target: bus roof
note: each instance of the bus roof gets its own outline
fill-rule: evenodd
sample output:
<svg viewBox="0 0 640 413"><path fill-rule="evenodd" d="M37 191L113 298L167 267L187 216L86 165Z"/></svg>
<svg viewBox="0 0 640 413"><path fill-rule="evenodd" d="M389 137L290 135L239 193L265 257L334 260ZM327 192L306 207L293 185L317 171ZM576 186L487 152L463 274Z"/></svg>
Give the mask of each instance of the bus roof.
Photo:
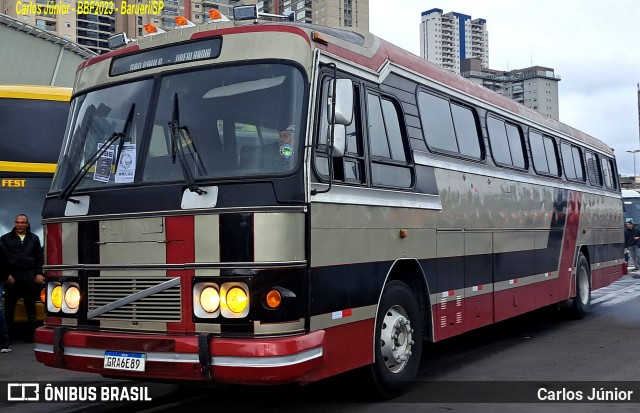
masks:
<svg viewBox="0 0 640 413"><path fill-rule="evenodd" d="M72 88L66 87L35 85L0 85L0 98L30 99L39 100L66 101L70 100L72 92Z"/></svg>
<svg viewBox="0 0 640 413"><path fill-rule="evenodd" d="M382 71L386 63L392 63L425 76L436 82L512 113L538 125L551 129L598 149L611 157L615 150L601 140L552 118L547 117L540 113L457 74L448 71L398 46L378 37L367 31L338 29L312 24L292 22L263 22L259 24L229 21L210 25L205 24L145 38L138 39L127 46L93 58L78 66L78 71L100 61L120 55L181 42L188 39L193 40L217 36L253 32L283 31L298 29L294 34L303 35L311 46L354 62L375 71ZM325 42L313 41L314 32L320 32L328 38Z"/></svg>

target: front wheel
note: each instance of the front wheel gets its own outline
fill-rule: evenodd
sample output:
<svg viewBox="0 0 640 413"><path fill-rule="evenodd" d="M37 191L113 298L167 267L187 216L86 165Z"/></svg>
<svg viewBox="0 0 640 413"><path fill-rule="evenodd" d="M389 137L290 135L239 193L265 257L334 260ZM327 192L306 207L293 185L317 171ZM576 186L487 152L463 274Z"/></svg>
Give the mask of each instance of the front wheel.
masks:
<svg viewBox="0 0 640 413"><path fill-rule="evenodd" d="M576 295L573 299L573 302L571 307L572 313L575 317L580 319L585 317L590 312L591 298L591 292L590 269L589 264L585 256L581 253L579 253L576 268Z"/></svg>
<svg viewBox="0 0 640 413"><path fill-rule="evenodd" d="M422 351L423 323L419 307L415 296L406 283L399 281L391 281L385 286L376 317L375 346L375 360L371 367L372 378L381 396L385 398L395 397L407 389L416 378L419 366Z"/></svg>

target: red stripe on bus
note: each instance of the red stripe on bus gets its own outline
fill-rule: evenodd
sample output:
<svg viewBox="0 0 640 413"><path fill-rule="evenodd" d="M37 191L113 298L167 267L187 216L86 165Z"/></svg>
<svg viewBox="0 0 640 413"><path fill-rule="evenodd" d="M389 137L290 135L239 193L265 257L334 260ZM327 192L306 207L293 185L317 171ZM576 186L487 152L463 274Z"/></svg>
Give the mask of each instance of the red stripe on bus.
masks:
<svg viewBox="0 0 640 413"><path fill-rule="evenodd" d="M166 233L166 258L167 264L178 264L191 263L195 261L194 226L194 216L165 217ZM195 326L192 320L192 300L190 299L192 287L190 279L195 275L195 270L168 270L166 276L181 277L181 291L183 292L182 309L182 323L168 323L168 331L193 331Z"/></svg>
<svg viewBox="0 0 640 413"><path fill-rule="evenodd" d="M46 238L45 242L47 265L59 265L63 264L62 259L62 224L56 223L58 224L46 224Z"/></svg>
<svg viewBox="0 0 640 413"><path fill-rule="evenodd" d="M86 61L82 63L78 66L76 71L79 71L89 66L107 59L115 57L120 55L138 52L140 49L138 45L133 45L120 49L104 54L97 56Z"/></svg>
<svg viewBox="0 0 640 413"><path fill-rule="evenodd" d="M576 292L575 286L575 282L571 281L572 275L569 269L574 267L576 263L577 245L577 241L580 217L581 205L581 193L569 190L564 235L559 267L559 272L558 277L559 283L558 287L560 296L562 297L574 296Z"/></svg>
<svg viewBox="0 0 640 413"><path fill-rule="evenodd" d="M231 34L251 33L262 32L275 32L296 34L302 37L310 44L310 39L305 31L297 27L278 25L248 25L245 26L200 32L196 33L191 36L191 40L220 36Z"/></svg>

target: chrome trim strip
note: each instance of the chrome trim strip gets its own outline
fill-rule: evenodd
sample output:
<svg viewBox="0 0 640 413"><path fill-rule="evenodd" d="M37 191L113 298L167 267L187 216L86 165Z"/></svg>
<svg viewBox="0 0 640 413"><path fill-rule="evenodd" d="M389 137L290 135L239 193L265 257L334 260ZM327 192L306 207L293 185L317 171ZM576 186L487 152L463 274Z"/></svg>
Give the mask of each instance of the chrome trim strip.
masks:
<svg viewBox="0 0 640 413"><path fill-rule="evenodd" d="M282 356L262 357L251 357L217 356L211 357L211 363L213 366L236 367L263 368L284 367L303 363L323 356L323 350L321 346L295 354ZM142 351L146 356L147 362L186 363L199 363L199 356L195 353L146 352ZM105 350L99 349L72 347L64 347L64 355L69 356L91 358L103 359ZM35 343L33 351L53 354L53 345Z"/></svg>
<svg viewBox="0 0 640 413"><path fill-rule="evenodd" d="M164 290L171 288L180 284L181 278L179 277L175 277L165 282L130 295L88 312L87 315L87 319L91 319L112 310L149 296Z"/></svg>
<svg viewBox="0 0 640 413"><path fill-rule="evenodd" d="M106 214L86 216L63 217L59 217L43 219L42 224L69 222L73 222L95 220L109 220L133 218L167 216L189 215L210 214L239 213L277 212L307 212L307 206L302 205L300 206L276 206L254 207L234 207L222 208L200 209L186 211L184 210L170 210L143 212L112 214Z"/></svg>
<svg viewBox="0 0 640 413"><path fill-rule="evenodd" d="M47 265L43 266L43 270L48 271L77 270L148 270L159 269L172 270L195 269L245 269L278 268L305 267L307 264L307 260L295 260L297 261L267 262L234 262L218 263L220 262L200 263L168 264L137 264L115 265L91 264Z"/></svg>
<svg viewBox="0 0 640 413"><path fill-rule="evenodd" d="M284 356L262 357L242 357L226 356L212 357L212 365L216 366L235 367L269 368L278 367L284 367L302 363L321 357L322 357L323 353L322 347L318 347L291 355Z"/></svg>
<svg viewBox="0 0 640 413"><path fill-rule="evenodd" d="M521 172L507 168L495 167L489 167L486 163L479 164L456 158L451 158L441 159L440 155L417 150L413 151L416 165L432 167L440 169L473 174L489 178L502 179L508 181L515 181L521 183L533 184L543 186L547 185L550 186L572 189L580 192L612 197L613 198L620 198L619 193L602 190L592 187L587 184L583 185L548 177L537 175L529 177L528 172ZM518 176L514 176L517 172Z"/></svg>
<svg viewBox="0 0 640 413"><path fill-rule="evenodd" d="M329 192L323 192L312 195L312 202L320 202L342 204L350 204L375 206L396 207L442 210L442 203L439 195L424 194L411 192L345 186L333 184ZM312 183L312 188L319 191L323 191L328 188L328 184Z"/></svg>

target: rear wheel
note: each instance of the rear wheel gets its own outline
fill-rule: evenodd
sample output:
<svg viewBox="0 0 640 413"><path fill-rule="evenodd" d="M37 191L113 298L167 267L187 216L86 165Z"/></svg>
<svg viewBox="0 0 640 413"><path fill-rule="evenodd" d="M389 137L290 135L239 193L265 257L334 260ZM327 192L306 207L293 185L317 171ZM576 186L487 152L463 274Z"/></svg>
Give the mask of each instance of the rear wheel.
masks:
<svg viewBox="0 0 640 413"><path fill-rule="evenodd" d="M417 376L422 350L423 323L417 300L414 294L405 282L397 281L391 281L385 286L376 318L375 345L375 360L371 367L372 378L381 396L389 398L399 395L409 387Z"/></svg>
<svg viewBox="0 0 640 413"><path fill-rule="evenodd" d="M591 296L591 292L590 269L589 264L585 256L581 253L579 253L576 268L576 295L573 300L572 307L572 314L577 318L583 318L590 312Z"/></svg>

